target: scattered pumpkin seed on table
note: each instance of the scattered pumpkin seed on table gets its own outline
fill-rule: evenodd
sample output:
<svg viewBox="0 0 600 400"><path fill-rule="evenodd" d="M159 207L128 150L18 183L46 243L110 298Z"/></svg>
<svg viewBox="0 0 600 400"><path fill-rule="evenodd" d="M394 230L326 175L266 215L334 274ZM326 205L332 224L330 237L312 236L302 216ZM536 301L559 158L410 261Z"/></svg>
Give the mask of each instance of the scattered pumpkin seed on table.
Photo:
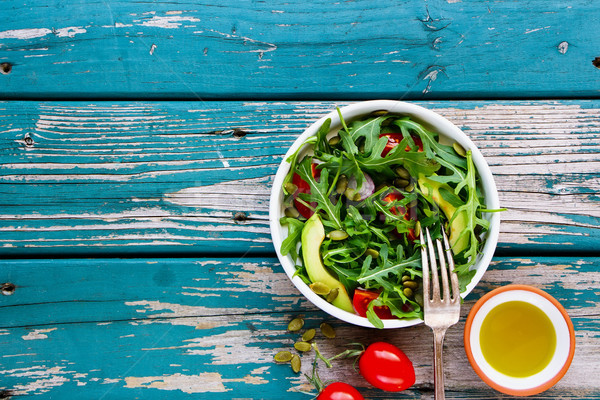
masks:
<svg viewBox="0 0 600 400"><path fill-rule="evenodd" d="M307 332L306 330L302 336L302 340L305 342L308 342L314 338L316 333L316 330L314 329L308 329Z"/></svg>
<svg viewBox="0 0 600 400"><path fill-rule="evenodd" d="M301 369L301 360L299 356L295 354L292 357L291 361L291 365L292 369L295 373L298 373Z"/></svg>
<svg viewBox="0 0 600 400"><path fill-rule="evenodd" d="M305 352L310 350L312 348L310 344L311 343L309 343L305 341L295 342L294 347L295 349L301 352Z"/></svg>
<svg viewBox="0 0 600 400"><path fill-rule="evenodd" d="M288 351L281 351L274 355L274 360L279 363L285 363L289 362L292 358L292 353Z"/></svg>
<svg viewBox="0 0 600 400"><path fill-rule="evenodd" d="M335 338L336 334L334 329L332 326L325 322L322 322L320 326L321 333L326 337L329 338Z"/></svg>
<svg viewBox="0 0 600 400"><path fill-rule="evenodd" d="M304 324L304 320L301 318L294 318L288 325L288 330L292 332L297 331L298 331L302 328Z"/></svg>

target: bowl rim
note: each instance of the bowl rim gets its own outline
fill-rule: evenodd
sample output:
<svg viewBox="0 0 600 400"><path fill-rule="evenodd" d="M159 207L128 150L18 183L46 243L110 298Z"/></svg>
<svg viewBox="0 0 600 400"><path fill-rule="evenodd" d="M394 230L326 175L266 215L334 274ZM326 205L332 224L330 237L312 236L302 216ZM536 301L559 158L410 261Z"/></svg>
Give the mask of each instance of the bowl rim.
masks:
<svg viewBox="0 0 600 400"><path fill-rule="evenodd" d="M532 286L520 284L511 284L492 290L479 299L470 311L465 324L463 340L464 340L464 346L467 357L473 369L482 380L491 387L498 391L509 395L520 396L528 396L538 394L554 386L566 373L570 366L574 356L575 348L575 336L573 324L568 314L565 309L556 299L546 292L542 290ZM567 326L569 333L569 346L567 358L562 366L554 376L538 385L530 388L522 389L517 389L502 385L491 379L479 366L473 355L473 349L471 345L471 334L474 319L485 303L499 295L511 291L524 291L531 292L540 296L549 301L558 311L563 318Z"/></svg>
<svg viewBox="0 0 600 400"><path fill-rule="evenodd" d="M284 156L279 166L274 179L270 197L269 212L269 224L274 247L278 258L288 277L300 292L313 304L330 315L349 323L360 326L375 328L367 318L345 311L334 306L313 292L298 276L294 276L296 269L290 256L283 256L280 251L282 240L282 228L279 223L281 212L282 184L285 176L289 170L290 164L286 161L309 137L314 136L326 119L331 118L331 130L342 125L337 110L333 110L311 124L293 143ZM460 129L447 119L434 111L412 103L394 100L371 100L350 104L339 108L346 122L378 110L386 110L391 113L404 114L435 129L441 135L450 138L472 151L473 161L481 178L481 184L486 200L486 206L490 209L499 209L498 193L492 173L482 154L469 137ZM477 271L461 296L464 297L473 290L487 269L496 248L499 234L500 216L498 212L488 214L490 225L485 243L478 261ZM419 324L424 321L418 317L410 319L395 319L383 320L384 328L401 328Z"/></svg>

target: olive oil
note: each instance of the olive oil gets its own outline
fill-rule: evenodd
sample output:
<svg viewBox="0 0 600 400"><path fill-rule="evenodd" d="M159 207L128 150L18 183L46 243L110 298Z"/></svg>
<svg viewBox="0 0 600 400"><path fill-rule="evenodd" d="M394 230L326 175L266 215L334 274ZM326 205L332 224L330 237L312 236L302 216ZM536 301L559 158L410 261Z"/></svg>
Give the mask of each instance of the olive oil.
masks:
<svg viewBox="0 0 600 400"><path fill-rule="evenodd" d="M549 363L552 358L556 348L556 334L553 324L547 315L537 307L527 302L521 301L508 301L493 308L483 320L480 332L480 343L483 356L490 365L499 372L512 377L527 377L542 371Z"/></svg>

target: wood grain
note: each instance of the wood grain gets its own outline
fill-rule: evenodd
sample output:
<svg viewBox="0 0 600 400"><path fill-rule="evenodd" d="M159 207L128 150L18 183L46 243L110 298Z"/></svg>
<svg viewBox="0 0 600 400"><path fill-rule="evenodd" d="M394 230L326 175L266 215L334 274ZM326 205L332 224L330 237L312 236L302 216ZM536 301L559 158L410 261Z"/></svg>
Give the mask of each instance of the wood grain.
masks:
<svg viewBox="0 0 600 400"><path fill-rule="evenodd" d="M0 74L0 97L18 99L80 98L129 99L275 99L438 98L542 98L598 96L600 72L592 62L599 54L600 39L593 28L600 23L600 5L590 0L577 0L566 3L556 0L501 0L401 2L391 0L342 2L314 1L308 5L302 1L276 1L262 2L223 0L217 6L212 3L160 1L133 3L126 1L66 3L60 0L35 0L29 1L5 0L0 13L0 62L11 63L10 74Z"/></svg>
<svg viewBox="0 0 600 400"><path fill-rule="evenodd" d="M357 386L367 398L430 398L432 394L432 335L426 326L383 331L351 326L332 319L307 302L292 285L274 258L172 259L121 259L0 260L0 281L12 283L17 287L11 296L1 296L0 347L0 389L19 398L38 395L48 398L187 398L192 394L208 399L239 398L308 398L298 390L311 390L305 378L292 372L289 365L276 365L271 358L277 351L291 348L299 336L286 331L287 324L293 316L303 315L306 321L305 328L316 327L325 319L337 329L337 339L330 340L318 335L316 339L323 353L330 356L341 351L351 342L388 341L402 347L416 367L417 383L411 390L393 396L369 387L352 368L352 360L340 360L331 371L320 364L321 378L342 380ZM577 347L572 366L564 378L552 389L536 398L597 398L600 394L600 378L590 372L600 368L598 356L600 305L597 294L600 288L600 259L555 257L513 258L500 257L495 259L481 282L464 303L460 323L449 330L445 349L448 398L498 398L499 394L486 386L471 369L464 353L462 339L465 318L475 301L490 290L511 283L530 284L546 290L565 306L575 326ZM309 374L313 353L302 356L304 372Z"/></svg>
<svg viewBox="0 0 600 400"><path fill-rule="evenodd" d="M194 254L227 253L236 254L273 252L268 225L268 200L272 179L284 153L301 132L315 120L345 102L5 102L0 104L0 254L10 256L59 255ZM600 237L600 210L597 205L600 194L600 102L588 101L425 102L417 103L438 111L462 128L482 151L494 173L502 205L510 210L502 214L499 254L519 254L523 252L596 253Z"/></svg>

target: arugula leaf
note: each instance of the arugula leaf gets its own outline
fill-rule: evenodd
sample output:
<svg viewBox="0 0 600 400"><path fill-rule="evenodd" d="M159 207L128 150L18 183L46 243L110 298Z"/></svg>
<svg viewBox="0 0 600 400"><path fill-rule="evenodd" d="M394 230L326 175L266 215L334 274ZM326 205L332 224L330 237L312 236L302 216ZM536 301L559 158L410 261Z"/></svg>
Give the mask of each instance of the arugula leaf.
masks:
<svg viewBox="0 0 600 400"><path fill-rule="evenodd" d="M306 145L315 143L318 137L314 136L309 138L291 155L285 160L290 163L290 168L288 173L285 177L283 181L282 186L283 192L287 195L291 194L286 190L286 185L292 181L293 176L296 171L296 167L298 155L304 147Z"/></svg>
<svg viewBox="0 0 600 400"><path fill-rule="evenodd" d="M374 309L374 307L378 306L382 306L384 305L382 301L378 299L373 299L368 305L366 313L367 318L375 327L379 329L383 329L384 327L383 321L377 315Z"/></svg>
<svg viewBox="0 0 600 400"><path fill-rule="evenodd" d="M434 159L439 157L451 164L456 165L462 168L466 168L466 163L465 159L457 155L452 147L450 146L440 144L435 138L435 135L427 130L420 124L409 119L400 119L393 122L400 127L404 127L414 131L419 135L423 142L424 150L428 157Z"/></svg>
<svg viewBox="0 0 600 400"><path fill-rule="evenodd" d="M354 121L350 124L349 129L352 139L356 143L361 138L365 139L364 148L364 152L368 154L372 152L372 148L379 139L379 135L381 130L381 125L384 120L388 118L388 116L381 116L379 117L371 118L364 120L360 120Z"/></svg>
<svg viewBox="0 0 600 400"><path fill-rule="evenodd" d="M465 235L469 235L469 247L463 253L463 257L467 258L467 262L456 267L457 273L467 274L470 268L475 262L480 247L475 230L477 226L487 227L490 223L477 215L482 206L477 194L476 179L476 173L474 164L473 164L471 151L469 150L466 155L467 167L467 175L465 180L457 185L456 192L465 186L467 190L467 201L456 209L455 216L460 212L465 212L467 215L467 225L459 237L459 238Z"/></svg>
<svg viewBox="0 0 600 400"><path fill-rule="evenodd" d="M321 169L321 175L318 182L315 179L312 174L312 159L307 157L306 159L302 161L298 167L297 171L302 179L308 183L310 187L310 194L300 194L299 197L304 198L311 202L317 202L316 210L324 210L328 218L322 218L323 224L334 228L335 229L342 229L342 224L340 214L342 204L340 201L334 206L327 195L329 187L328 181L329 173L327 169Z"/></svg>
<svg viewBox="0 0 600 400"><path fill-rule="evenodd" d="M420 254L416 252L411 257L404 259L396 260L396 262L392 262L386 259L384 260L376 267L363 272L361 270L361 276L356 280L360 283L366 283L373 280L377 280L381 278L387 278L391 274L397 277L401 277L407 267L412 267L417 268L421 266Z"/></svg>
<svg viewBox="0 0 600 400"><path fill-rule="evenodd" d="M427 156L424 152L406 152L403 145L396 145L385 157L381 157L381 151L373 151L371 154L362 156L360 155L356 157L357 163L359 167L365 170L378 172L390 177L396 176L393 169L401 164L410 172L412 176L418 176L419 173L430 175L439 170L440 164ZM384 136L378 143L377 150L381 147L382 151L387 140Z"/></svg>
<svg viewBox="0 0 600 400"><path fill-rule="evenodd" d="M316 152L329 152L330 148L329 144L327 140L327 135L330 131L331 119L327 118L316 133L316 142L314 147Z"/></svg>
<svg viewBox="0 0 600 400"><path fill-rule="evenodd" d="M295 263L298 258L298 254L296 248L301 239L302 230L304 226L304 222L294 218L285 217L280 219L281 225L288 225L288 236L283 240L281 248L281 254L285 256L285 255L290 254Z"/></svg>

